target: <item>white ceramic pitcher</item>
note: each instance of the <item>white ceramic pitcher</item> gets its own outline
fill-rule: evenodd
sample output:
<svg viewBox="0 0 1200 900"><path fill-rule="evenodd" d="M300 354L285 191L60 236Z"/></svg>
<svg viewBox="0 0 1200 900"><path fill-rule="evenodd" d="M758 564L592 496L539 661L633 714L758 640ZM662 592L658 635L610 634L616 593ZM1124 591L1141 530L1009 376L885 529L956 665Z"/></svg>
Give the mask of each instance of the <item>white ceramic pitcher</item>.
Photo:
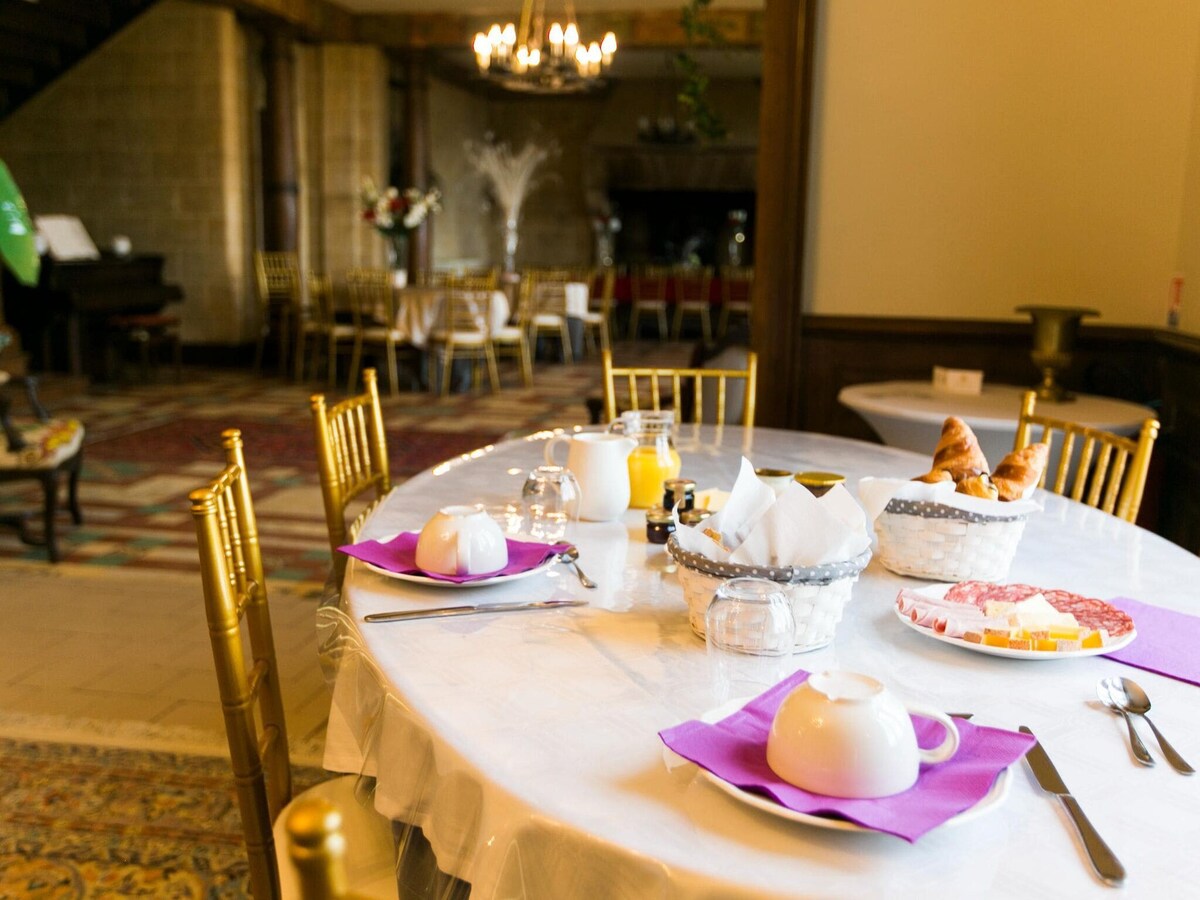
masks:
<svg viewBox="0 0 1200 900"><path fill-rule="evenodd" d="M582 433L573 435L559 435L545 445L545 459L548 464L562 465L554 456L555 449L561 444L568 444L566 467L575 475L580 487L579 518L591 521L609 521L619 518L630 505L630 481L627 460L635 445L634 440L623 435L610 433Z"/></svg>

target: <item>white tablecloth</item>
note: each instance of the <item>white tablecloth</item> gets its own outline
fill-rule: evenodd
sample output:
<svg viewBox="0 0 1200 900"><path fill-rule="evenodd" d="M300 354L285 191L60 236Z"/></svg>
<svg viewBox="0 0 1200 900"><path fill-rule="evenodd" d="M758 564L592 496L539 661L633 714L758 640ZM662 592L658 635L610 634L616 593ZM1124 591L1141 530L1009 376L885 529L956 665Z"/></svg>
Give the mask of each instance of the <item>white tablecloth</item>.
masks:
<svg viewBox="0 0 1200 900"><path fill-rule="evenodd" d="M429 287L407 286L396 290L397 297L396 327L401 333L400 340L406 341L418 347L424 347L436 325L442 305L447 295L447 289L443 287ZM505 326L510 315L509 301L503 291L491 291L489 326L493 332Z"/></svg>
<svg viewBox="0 0 1200 900"><path fill-rule="evenodd" d="M929 833L913 845L881 834L836 832L779 819L728 798L687 764L668 769L657 731L710 710L716 701L703 643L689 630L681 589L661 547L644 542L644 515L632 510L620 523L581 523L575 536L584 568L601 586L589 593L565 567L505 585L471 590L426 588L379 576L352 560L343 591L353 647L338 677L328 733L326 767L378 775L377 809L425 829L443 869L473 883L473 896L530 898L990 896L1064 898L1113 896L1094 879L1059 804L1039 790L1023 763L1014 769L1008 798L986 816ZM921 583L890 574L874 560L857 585L831 647L793 658L798 668L844 668L876 675L905 700L974 713L976 722L1010 728L1027 723L1038 735L1092 820L1129 870L1125 896L1183 897L1196 891L1189 855L1200 837L1200 781L1175 774L1165 762L1146 770L1131 763L1120 719L1095 702L1095 684L1102 675L1132 675L1153 697L1157 723L1185 757L1200 763L1198 688L1097 657L1033 662L986 656L920 636L897 621L891 609L898 588ZM1058 496L1041 495L1046 509L1029 520L1010 578L1102 597L1122 595L1195 612L1200 559L1143 530ZM925 456L824 436L758 429L753 435L704 427L678 441L686 474L702 487L730 487L743 451L756 466L842 471L854 482L863 474L909 476L924 470ZM518 497L526 471L542 461L542 436L499 445L422 474L396 489L366 526L365 538L416 528L448 502L493 502ZM366 625L365 613L457 603L539 599L559 594L585 597L588 608Z"/></svg>
<svg viewBox="0 0 1200 900"><path fill-rule="evenodd" d="M932 456L945 418L952 415L958 416L968 423L976 434L987 459L993 466L1012 450L1022 398L1028 387L985 383L980 395L962 395L936 391L928 381L892 381L848 386L839 392L838 401L862 416L888 445ZM1108 397L1081 394L1073 401L1060 403L1038 400L1037 413L1124 435L1136 435L1145 419L1155 417L1154 411L1146 406Z"/></svg>

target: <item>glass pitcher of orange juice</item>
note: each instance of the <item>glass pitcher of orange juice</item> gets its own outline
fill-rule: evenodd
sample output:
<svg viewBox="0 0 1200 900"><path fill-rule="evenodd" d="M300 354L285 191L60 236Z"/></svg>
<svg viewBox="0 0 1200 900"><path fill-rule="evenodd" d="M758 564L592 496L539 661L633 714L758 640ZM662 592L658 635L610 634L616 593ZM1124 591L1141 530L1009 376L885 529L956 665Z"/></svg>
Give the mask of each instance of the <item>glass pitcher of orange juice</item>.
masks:
<svg viewBox="0 0 1200 900"><path fill-rule="evenodd" d="M658 505L662 498L664 480L678 477L681 467L681 459L673 444L674 412L633 410L622 413L620 419L611 426L611 430L623 433L634 440L636 445L627 460L630 479L630 508L648 508Z"/></svg>

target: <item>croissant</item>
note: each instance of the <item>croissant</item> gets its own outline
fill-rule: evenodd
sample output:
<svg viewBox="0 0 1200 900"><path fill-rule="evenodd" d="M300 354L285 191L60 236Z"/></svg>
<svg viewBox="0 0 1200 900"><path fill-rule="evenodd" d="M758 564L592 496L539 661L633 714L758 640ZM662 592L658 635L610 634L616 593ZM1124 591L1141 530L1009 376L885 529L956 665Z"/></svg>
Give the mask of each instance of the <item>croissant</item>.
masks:
<svg viewBox="0 0 1200 900"><path fill-rule="evenodd" d="M934 469L929 472L911 479L913 480L928 483L936 483L953 480L953 476L946 470Z"/></svg>
<svg viewBox="0 0 1200 900"><path fill-rule="evenodd" d="M956 492L985 499L994 500L1000 499L998 489L988 474L986 472L967 477L957 482Z"/></svg>
<svg viewBox="0 0 1200 900"><path fill-rule="evenodd" d="M989 472L989 466L976 437L968 425L960 418L952 416L945 420L941 436L934 454L933 469L948 471L956 482L968 477Z"/></svg>
<svg viewBox="0 0 1200 900"><path fill-rule="evenodd" d="M1045 443L1036 443L1010 453L1001 461L992 474L992 480L999 492L999 499L1009 501L1020 499L1029 487L1038 483L1048 462L1049 446Z"/></svg>

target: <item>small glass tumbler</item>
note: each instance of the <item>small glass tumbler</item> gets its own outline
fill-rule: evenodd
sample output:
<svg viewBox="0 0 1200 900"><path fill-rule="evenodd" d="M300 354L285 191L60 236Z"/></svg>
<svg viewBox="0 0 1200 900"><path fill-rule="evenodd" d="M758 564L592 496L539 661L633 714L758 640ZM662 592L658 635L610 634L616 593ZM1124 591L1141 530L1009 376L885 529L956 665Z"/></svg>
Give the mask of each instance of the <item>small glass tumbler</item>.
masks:
<svg viewBox="0 0 1200 900"><path fill-rule="evenodd" d="M525 526L525 513L521 502L512 502L485 506L488 514L501 528L506 535L515 535L521 533Z"/></svg>
<svg viewBox="0 0 1200 900"><path fill-rule="evenodd" d="M705 636L710 670L716 702L722 703L736 697L754 696L786 677L792 668L791 657L795 648L795 620L789 599L783 587L767 579L746 577L732 579L720 585L708 607L705 619Z"/></svg>
<svg viewBox="0 0 1200 900"><path fill-rule="evenodd" d="M535 539L548 542L562 541L578 520L579 513L580 487L573 473L561 466L545 465L536 468L529 473L522 492L529 533Z"/></svg>

